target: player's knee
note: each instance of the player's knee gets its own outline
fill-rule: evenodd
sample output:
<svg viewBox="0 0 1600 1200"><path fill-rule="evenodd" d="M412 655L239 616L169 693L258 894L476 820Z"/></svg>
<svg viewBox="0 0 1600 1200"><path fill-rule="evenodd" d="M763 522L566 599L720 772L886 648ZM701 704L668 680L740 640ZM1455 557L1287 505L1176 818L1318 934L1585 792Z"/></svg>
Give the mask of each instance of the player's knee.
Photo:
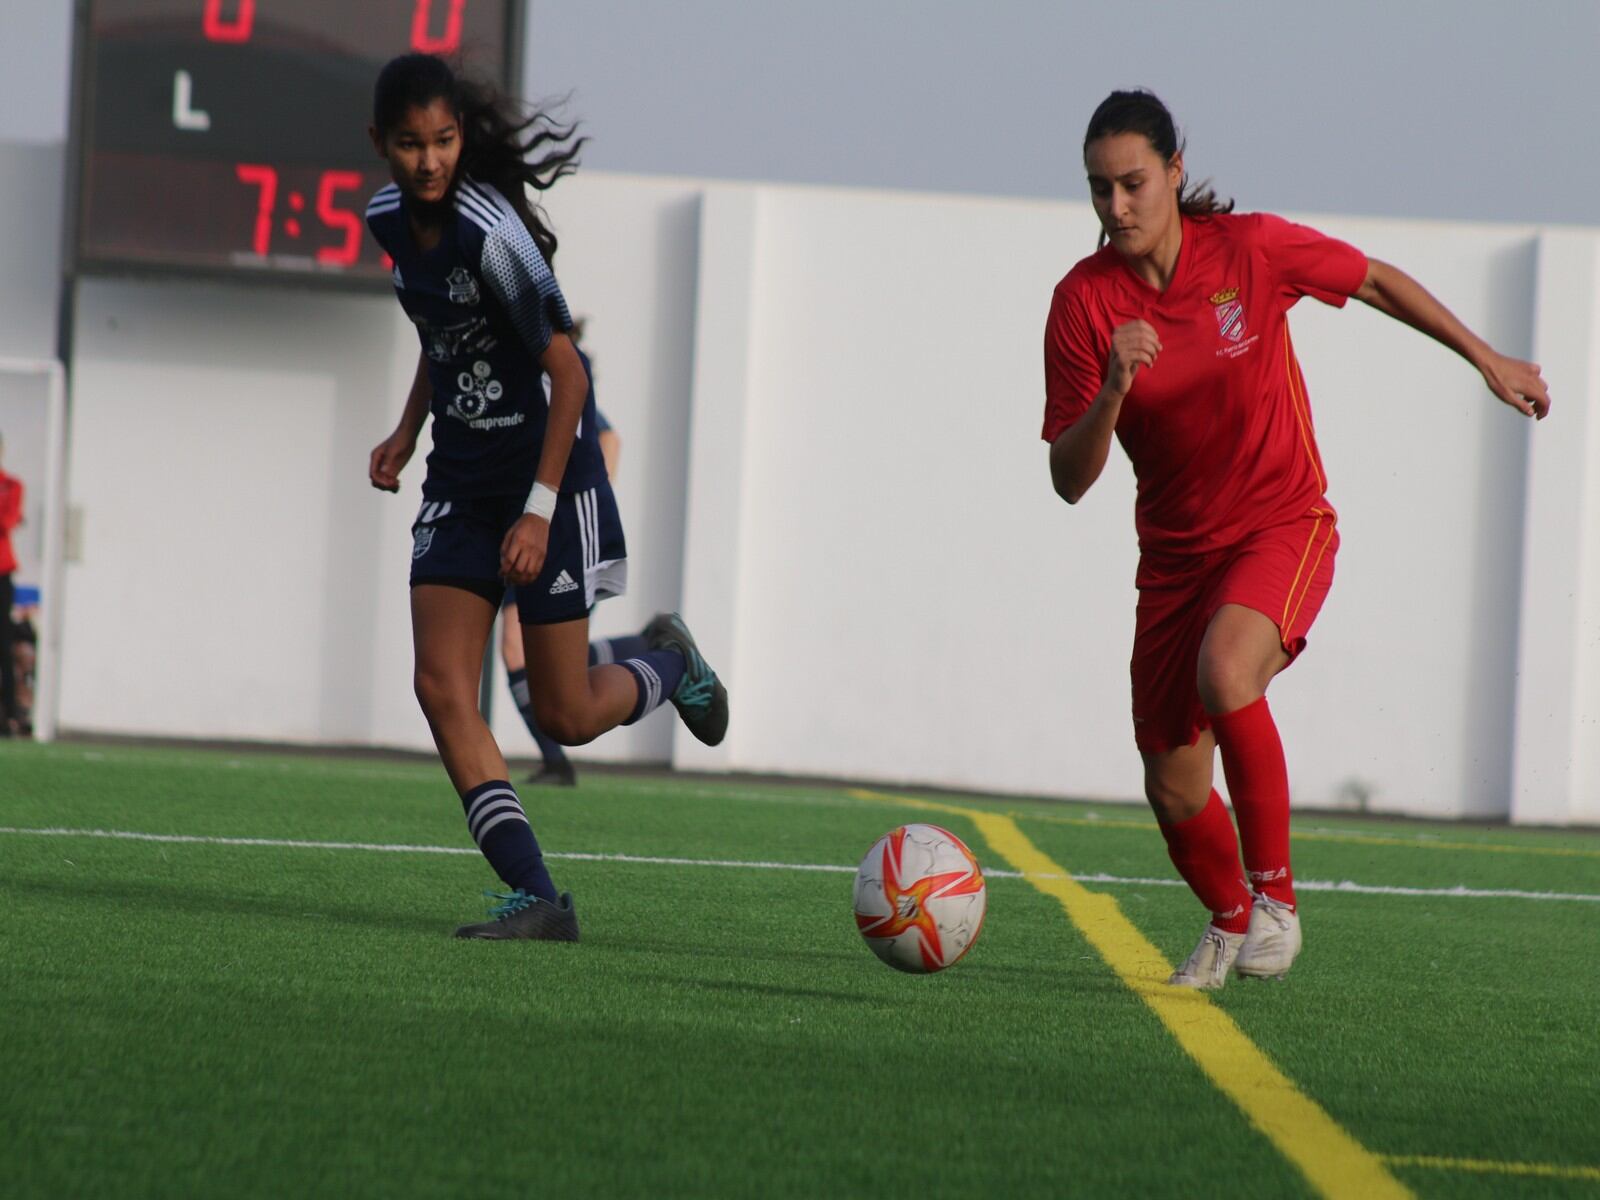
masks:
<svg viewBox="0 0 1600 1200"><path fill-rule="evenodd" d="M1200 656L1197 673L1197 687L1201 701L1207 711L1214 714L1230 712L1247 705L1262 694L1262 685L1255 667L1238 656L1219 650L1205 649Z"/></svg>
<svg viewBox="0 0 1600 1200"><path fill-rule="evenodd" d="M541 730L555 741L566 746L574 746L586 744L596 736L583 714L576 712L570 707L548 701L541 704L536 698L534 705L536 719Z"/></svg>
<svg viewBox="0 0 1600 1200"><path fill-rule="evenodd" d="M415 695L424 714L431 723L438 723L459 715L466 710L476 712L476 696L463 694L462 690L449 676L420 668L415 671L413 682Z"/></svg>
<svg viewBox="0 0 1600 1200"><path fill-rule="evenodd" d="M1204 807L1209 795L1209 787L1201 794L1198 788L1184 786L1178 782L1155 773L1147 772L1145 778L1145 792L1148 803L1160 822L1170 825L1186 820L1198 814Z"/></svg>

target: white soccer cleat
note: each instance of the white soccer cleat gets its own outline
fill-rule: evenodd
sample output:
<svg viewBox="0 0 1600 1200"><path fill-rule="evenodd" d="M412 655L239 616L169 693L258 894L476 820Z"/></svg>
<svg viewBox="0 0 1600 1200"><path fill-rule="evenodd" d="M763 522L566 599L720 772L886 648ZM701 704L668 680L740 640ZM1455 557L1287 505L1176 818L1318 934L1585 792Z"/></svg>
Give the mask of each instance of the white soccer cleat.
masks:
<svg viewBox="0 0 1600 1200"><path fill-rule="evenodd" d="M1181 967L1167 980L1170 986L1210 990L1221 988L1226 981L1227 975L1246 940L1247 935L1227 932L1212 925L1208 925L1197 947Z"/></svg>
<svg viewBox="0 0 1600 1200"><path fill-rule="evenodd" d="M1248 931L1233 967L1239 975L1249 977L1283 979L1303 946L1299 915L1294 908L1263 894L1257 894L1252 909Z"/></svg>

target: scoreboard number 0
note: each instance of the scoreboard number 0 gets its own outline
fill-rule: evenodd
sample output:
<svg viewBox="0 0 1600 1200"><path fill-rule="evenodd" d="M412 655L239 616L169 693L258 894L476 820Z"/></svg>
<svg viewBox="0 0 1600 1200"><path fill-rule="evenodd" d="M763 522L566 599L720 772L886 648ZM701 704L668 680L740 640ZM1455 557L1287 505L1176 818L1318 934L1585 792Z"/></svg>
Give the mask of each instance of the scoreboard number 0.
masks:
<svg viewBox="0 0 1600 1200"><path fill-rule="evenodd" d="M410 26L410 47L416 52L445 55L453 54L460 50L465 0L445 0L436 7L445 10L441 29L435 34L435 0L414 0ZM247 44L253 34L257 5L254 0L203 0L202 29L207 40L227 44Z"/></svg>

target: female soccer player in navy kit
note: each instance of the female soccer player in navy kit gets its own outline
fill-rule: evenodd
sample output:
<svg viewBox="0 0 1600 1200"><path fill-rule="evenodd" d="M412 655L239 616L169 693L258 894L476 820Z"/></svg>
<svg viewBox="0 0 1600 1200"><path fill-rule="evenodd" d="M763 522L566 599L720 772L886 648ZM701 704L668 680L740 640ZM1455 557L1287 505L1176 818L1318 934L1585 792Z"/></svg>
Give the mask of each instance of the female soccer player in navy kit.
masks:
<svg viewBox="0 0 1600 1200"><path fill-rule="evenodd" d="M458 929L460 937L577 940L578 928L570 894L557 894L498 747L476 706L483 653L506 584L516 586L532 699L539 725L563 744L582 744L671 700L693 735L710 745L722 741L727 726L727 694L677 615L662 615L647 628L648 650L617 664L589 668L588 612L596 599L623 591L626 571L624 538L599 448L596 412L588 372L569 335L573 322L550 266L557 242L527 200L526 186L544 189L573 170L581 141L540 114L519 120L501 98L458 76L438 57L412 53L387 63L376 81L372 138L395 180L375 194L366 211L369 229L393 260L396 295L420 334L422 353L399 426L370 455L372 486L393 492L429 411L434 418L421 510L413 529L411 599L417 695L476 843L508 888L489 922ZM540 376L550 378L547 403Z"/></svg>
<svg viewBox="0 0 1600 1200"><path fill-rule="evenodd" d="M1289 788L1283 749L1264 694L1270 681L1297 657L1330 585L1339 536L1314 438L1305 385L1290 340L1286 313L1303 295L1341 306L1351 296L1431 336L1472 363L1496 397L1526 416L1543 418L1551 402L1537 366L1496 353L1405 273L1308 228L1265 214L1236 215L1203 186L1188 187L1173 117L1154 94L1114 92L1092 114L1083 153L1093 204L1108 244L1076 265L1055 289L1045 335L1046 410L1043 431L1055 491L1075 504L1100 475L1115 433L1137 474L1138 605L1131 667L1135 740L1144 761L1145 789L1177 869L1212 915L1199 946L1169 982L1183 987L1220 988L1231 968L1243 976L1282 977L1302 947L1289 852ZM1238 823L1238 834L1211 782L1218 748Z"/></svg>

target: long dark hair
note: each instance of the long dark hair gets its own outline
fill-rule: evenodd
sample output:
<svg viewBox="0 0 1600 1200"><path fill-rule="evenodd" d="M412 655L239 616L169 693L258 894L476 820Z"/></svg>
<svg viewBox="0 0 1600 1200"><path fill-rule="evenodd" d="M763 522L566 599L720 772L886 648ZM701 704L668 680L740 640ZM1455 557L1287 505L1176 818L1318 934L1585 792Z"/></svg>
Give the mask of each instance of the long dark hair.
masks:
<svg viewBox="0 0 1600 1200"><path fill-rule="evenodd" d="M1085 157L1091 143L1103 137L1123 133L1134 133L1144 136L1164 163L1169 163L1186 148L1186 139L1180 139L1171 112L1154 93L1146 89L1113 91L1096 109L1090 119L1084 140ZM1208 179L1192 184L1186 172L1180 180L1178 201L1180 214L1203 219L1213 215L1233 212L1234 200L1219 200ZM1104 244L1106 236L1102 229L1099 243Z"/></svg>
<svg viewBox="0 0 1600 1200"><path fill-rule="evenodd" d="M373 123L382 137L413 107L425 107L441 98L451 105L461 126L462 149L455 176L469 175L501 192L517 211L548 263L552 263L559 242L538 206L529 201L526 188L547 191L559 178L574 173L579 163L578 154L587 137L574 137L577 125L562 125L541 109L526 109L487 84L457 73L445 60L434 55L411 53L391 59L379 72L374 91Z"/></svg>

